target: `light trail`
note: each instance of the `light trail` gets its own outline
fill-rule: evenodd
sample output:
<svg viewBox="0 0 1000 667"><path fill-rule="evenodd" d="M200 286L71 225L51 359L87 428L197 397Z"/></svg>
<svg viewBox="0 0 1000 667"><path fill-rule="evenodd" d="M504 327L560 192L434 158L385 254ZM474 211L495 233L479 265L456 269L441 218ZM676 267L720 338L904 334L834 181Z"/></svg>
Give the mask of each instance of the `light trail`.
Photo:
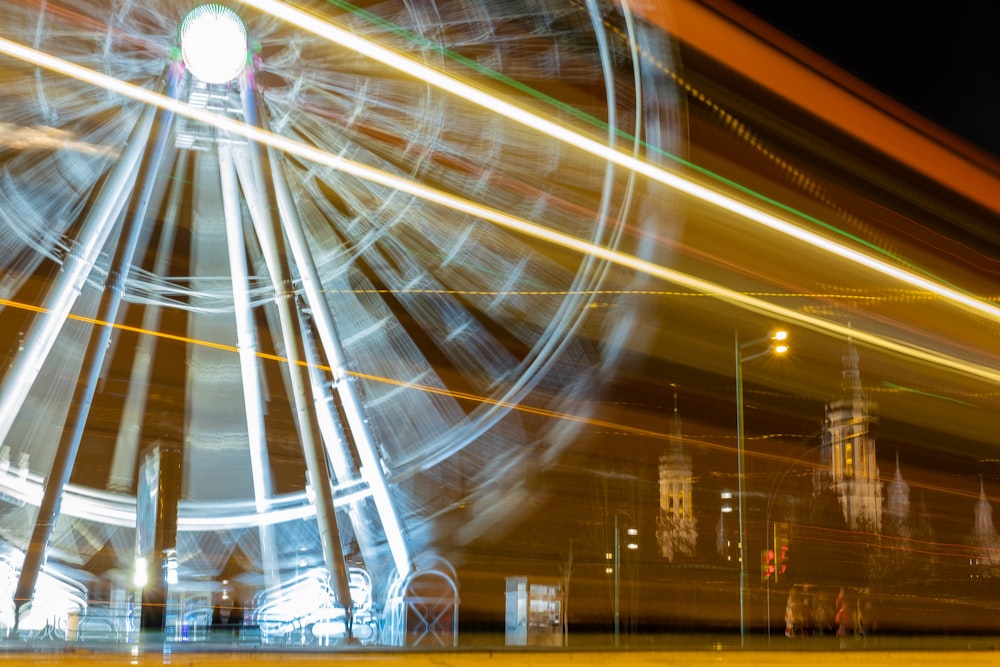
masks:
<svg viewBox="0 0 1000 667"><path fill-rule="evenodd" d="M860 535L867 546L887 550L906 552L916 552L934 556L968 558L979 550L978 546L951 542L925 540L895 536L891 537L892 542L888 542L882 534L824 527L814 524L793 523L799 530L797 534L800 540L830 544L850 544ZM819 535L825 532L826 536Z"/></svg>
<svg viewBox="0 0 1000 667"><path fill-rule="evenodd" d="M361 379L420 391L433 394L445 395L460 400L498 406L547 417L601 426L619 426L586 417L539 408L445 388L420 384L357 371L343 370L345 374ZM215 349L239 355L239 349L236 345L226 344L119 323L113 323L90 317L70 314L68 319L78 322L104 327L109 326L120 331L152 336L166 340ZM259 359L309 368L311 364L302 360L292 360L287 357L257 350L254 354ZM38 313L48 312L43 307L13 300L0 298L0 306L11 307ZM636 433L657 436L656 432L632 427L620 426ZM328 373L332 371L330 366L323 364L315 364L312 366Z"/></svg>
<svg viewBox="0 0 1000 667"><path fill-rule="evenodd" d="M0 37L0 53L42 67L141 102L161 108L318 164L492 222L509 230L612 263L718 299L746 310L782 319L787 323L868 345L1000 385L1000 371L914 345L906 344L776 305L722 286L619 251L594 244L447 193L289 139L219 114L210 112L6 39ZM644 172L690 186L692 192L701 192L731 206L733 212L744 211L747 215L780 224L817 239L821 238L758 210L627 156L554 125L559 134L580 139L584 144L599 148L599 152L636 165ZM987 310L983 313L1000 322L1000 309L822 239L823 243L912 279L911 284L927 283L935 289L929 290L946 299L953 295ZM517 109L521 117L536 118L526 111ZM490 97L497 104L517 108Z"/></svg>
<svg viewBox="0 0 1000 667"><path fill-rule="evenodd" d="M346 374L361 379L428 393L448 396L458 400L497 406L549 418L579 423L609 431L668 441L677 438L673 432L635 426L619 422L599 419L520 404L466 392L416 383L363 372L346 370ZM76 315L70 315L68 319L98 326L110 326L121 331L153 336L166 340L208 347L238 354L238 347L180 335ZM799 466L809 469L826 469L823 464L775 452L750 450L745 453L751 458ZM684 436L684 443L734 454L737 450L736 446L707 439L721 436ZM911 482L911 487L975 499L979 494L922 482ZM254 354L262 360L308 367L308 363L300 360L294 361L280 355L258 351ZM0 306L17 308L34 312L45 312L38 306L7 299L0 299ZM778 434L767 434L759 438L790 437L800 437ZM33 496L21 498L37 506L37 500ZM888 484L892 481L891 475L881 476L883 483ZM317 364L317 368L327 372L331 370L329 366Z"/></svg>
<svg viewBox="0 0 1000 667"><path fill-rule="evenodd" d="M67 149L76 151L84 154L101 155L111 158L118 158L118 152L109 147L91 144L78 140L68 132L57 128L41 126L29 127L16 126L8 123L0 122L0 146L15 150L44 149L52 150Z"/></svg>
<svg viewBox="0 0 1000 667"><path fill-rule="evenodd" d="M840 244L684 177L670 172L583 135L567 127L549 120L426 65L419 61L276 0L243 0L250 6L409 76L414 77L515 122L547 135L590 154L645 176L666 186L838 256L915 287L932 292L969 310L1000 322L1000 307Z"/></svg>
<svg viewBox="0 0 1000 667"><path fill-rule="evenodd" d="M633 10L674 37L692 46L729 69L772 92L899 162L996 213L1000 213L1000 200L996 195L1000 182L1000 164L992 157L947 133L872 87L840 70L735 4L724 0L628 0Z"/></svg>
<svg viewBox="0 0 1000 667"><path fill-rule="evenodd" d="M498 406L547 418L578 423L604 430L665 441L677 438L673 432L635 426L625 423L562 412L500 400L476 394L410 382L347 369L346 374L361 379L428 393L448 396L458 400ZM70 504L69 515L92 520L111 520L118 525L134 525L134 507L117 510L117 496L103 494L101 500L82 498ZM68 319L98 326L110 326L118 330L187 344L203 346L238 354L238 347L230 345L77 315L70 315ZM38 506L41 499L41 482L0 476L0 487L27 504ZM753 459L794 465L808 469L824 469L823 464L775 452L750 450L745 453ZM271 508L263 515L270 524L311 516L308 504L296 505L281 509ZM732 453L737 451L736 446L705 439L712 436L684 436L684 443L708 449ZM181 517L181 526L186 530L215 530L220 517ZM909 486L959 497L978 498L979 494L917 481ZM244 514L223 517L227 527L253 527L253 516L259 516L252 507ZM254 355L263 360L306 367L309 363L299 360L295 361L280 355L257 351ZM0 306L16 308L33 312L45 312L41 306L0 298ZM73 494L95 493L70 485ZM317 368L330 373L330 366L318 364ZM337 505L348 503L348 498L338 497ZM891 476L882 476L883 483L891 483ZM115 508L108 506L109 498L115 501ZM782 437L779 433L760 437Z"/></svg>
<svg viewBox="0 0 1000 667"><path fill-rule="evenodd" d="M928 397L954 402L971 407L979 407L971 403L955 398L915 388L909 387L886 381L883 381L883 385L897 391L911 393Z"/></svg>
<svg viewBox="0 0 1000 667"><path fill-rule="evenodd" d="M683 158L642 141L622 129L612 128L604 121L556 98L497 71L421 35L385 19L346 0L325 0L328 4L362 17L365 21L396 34L410 42L437 52L477 74L494 80L506 87L521 92L603 131L613 130L621 138L633 144L637 143L678 165L688 168L707 178L778 209L783 213L819 226L828 231L857 243L943 283L947 282L892 252L780 201L771 198ZM842 206L824 191L821 184L765 146L763 139L755 134L744 122L721 106L708 95L663 62L643 52L642 56L649 65L658 69L684 91L691 102L700 104L708 109L741 140L773 164L787 173L790 181L835 213L863 227L864 221ZM605 18L602 22L607 29L629 46L631 38L628 33ZM920 239L918 235L903 229L904 234Z"/></svg>
<svg viewBox="0 0 1000 667"><path fill-rule="evenodd" d="M579 423L625 433L669 441L677 437L671 432L664 432L625 424L510 402L467 392L416 383L358 371L345 370L345 374L361 379L432 394L443 395L459 400L502 407L544 417ZM237 354L240 349L236 346L124 324L108 322L95 318L71 314L68 319L96 326L109 326L120 331L152 336L166 340L211 348ZM310 366L306 361L290 359L284 356L256 350L255 356L263 360L306 367ZM0 306L16 308L38 313L47 312L43 307L8 299L0 299ZM691 437L685 437L685 442L734 453L736 447ZM794 460L779 454L763 453L753 453L752 456L786 462ZM326 372L331 372L331 367L315 363L315 367ZM31 503L37 505L37 500L27 499Z"/></svg>

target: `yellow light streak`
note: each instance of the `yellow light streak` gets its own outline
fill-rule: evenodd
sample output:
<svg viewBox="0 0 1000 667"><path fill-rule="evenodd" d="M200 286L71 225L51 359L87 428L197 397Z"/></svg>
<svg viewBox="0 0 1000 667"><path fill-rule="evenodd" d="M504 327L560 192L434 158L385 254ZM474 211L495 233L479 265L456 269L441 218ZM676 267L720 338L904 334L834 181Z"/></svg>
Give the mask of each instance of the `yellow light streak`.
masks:
<svg viewBox="0 0 1000 667"><path fill-rule="evenodd" d="M994 305L833 241L677 174L672 173L579 133L428 66L419 61L276 0L243 0L248 5L402 73L419 79L504 117L681 192L784 234L905 283L937 294L967 309L1000 321L1000 308Z"/></svg>
<svg viewBox="0 0 1000 667"><path fill-rule="evenodd" d="M581 295L612 296L641 295L645 296L715 298L714 294L687 291L644 289L555 290L490 290L478 289L474 290L415 288L390 289L386 288L361 288L359 289L323 289L324 294L435 294L493 296L577 296ZM743 295L782 299L794 298L825 299L835 299L841 301L865 301L876 302L911 301L916 299L939 300L938 295L930 295L925 292L910 291L895 293L888 295L871 295L836 292L776 292L764 291L756 292L744 291Z"/></svg>
<svg viewBox="0 0 1000 667"><path fill-rule="evenodd" d="M593 256L691 290L711 295L720 300L753 312L779 318L788 323L872 346L993 383L1000 384L1000 372L925 348L896 341L769 303L722 286L619 251L594 244L464 199L287 138L128 83L1 37L0 53L28 62L144 103L158 107L342 172L494 223L510 230L587 255ZM558 135L581 138L584 144L601 148L598 152L623 158L641 168L636 171L661 174L668 180L684 181L651 166L618 154L608 148L553 125ZM975 300L894 267L889 267L897 274L909 276L934 288L930 290L946 299L953 299L951 294L989 309L988 314L1000 322L1000 309ZM687 181L693 192L701 191L723 203L728 201L734 212L744 211L749 215L779 222L776 218ZM536 118L522 109L518 116ZM838 248L836 244L823 239L824 244ZM859 253L840 248L845 251L864 257ZM871 258L864 258L874 263L881 263ZM510 107L496 99L498 105Z"/></svg>

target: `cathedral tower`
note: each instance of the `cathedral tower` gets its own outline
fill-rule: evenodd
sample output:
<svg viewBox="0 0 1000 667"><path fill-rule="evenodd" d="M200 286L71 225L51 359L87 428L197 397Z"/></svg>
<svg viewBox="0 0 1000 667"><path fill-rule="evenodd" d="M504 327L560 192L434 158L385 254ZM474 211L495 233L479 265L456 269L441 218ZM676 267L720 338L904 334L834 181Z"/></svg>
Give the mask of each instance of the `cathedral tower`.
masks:
<svg viewBox="0 0 1000 667"><path fill-rule="evenodd" d="M853 530L864 530L879 533L882 529L882 486L876 461L875 427L878 419L874 416L875 406L861 386L858 351L849 339L847 352L843 358L844 365L841 397L827 404L825 417L823 462L830 466L830 483L838 498L847 524Z"/></svg>
<svg viewBox="0 0 1000 667"><path fill-rule="evenodd" d="M697 535L693 504L692 500L693 480L691 457L685 451L677 402L677 396L675 391L672 432L666 452L659 457L659 486L660 510L657 525L657 535L663 556L672 562L675 555L694 555Z"/></svg>

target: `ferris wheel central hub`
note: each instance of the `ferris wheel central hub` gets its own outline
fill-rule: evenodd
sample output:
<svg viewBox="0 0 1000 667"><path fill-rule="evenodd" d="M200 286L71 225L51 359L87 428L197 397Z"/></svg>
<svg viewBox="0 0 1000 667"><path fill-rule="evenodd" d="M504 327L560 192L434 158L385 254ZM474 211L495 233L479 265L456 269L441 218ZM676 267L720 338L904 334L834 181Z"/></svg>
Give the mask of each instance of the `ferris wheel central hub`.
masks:
<svg viewBox="0 0 1000 667"><path fill-rule="evenodd" d="M197 79L209 84L223 84L233 80L241 74L246 66L248 58L247 33L245 26L235 11L217 4L206 4L195 8L186 15L181 24L179 33L182 57L186 66Z"/></svg>

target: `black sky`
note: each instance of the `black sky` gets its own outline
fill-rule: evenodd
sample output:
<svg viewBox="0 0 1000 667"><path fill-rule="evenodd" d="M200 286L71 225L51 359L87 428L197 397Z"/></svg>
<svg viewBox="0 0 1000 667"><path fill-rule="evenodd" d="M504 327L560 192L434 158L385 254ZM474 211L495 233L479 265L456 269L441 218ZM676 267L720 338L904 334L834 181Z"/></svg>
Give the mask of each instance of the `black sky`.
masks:
<svg viewBox="0 0 1000 667"><path fill-rule="evenodd" d="M899 2L880 0L840 0L835 3L817 3L798 0L738 0L737 3L805 46L939 125L996 156L1000 156L1000 34L997 21L1000 11L992 3L964 0L942 3Z"/></svg>

